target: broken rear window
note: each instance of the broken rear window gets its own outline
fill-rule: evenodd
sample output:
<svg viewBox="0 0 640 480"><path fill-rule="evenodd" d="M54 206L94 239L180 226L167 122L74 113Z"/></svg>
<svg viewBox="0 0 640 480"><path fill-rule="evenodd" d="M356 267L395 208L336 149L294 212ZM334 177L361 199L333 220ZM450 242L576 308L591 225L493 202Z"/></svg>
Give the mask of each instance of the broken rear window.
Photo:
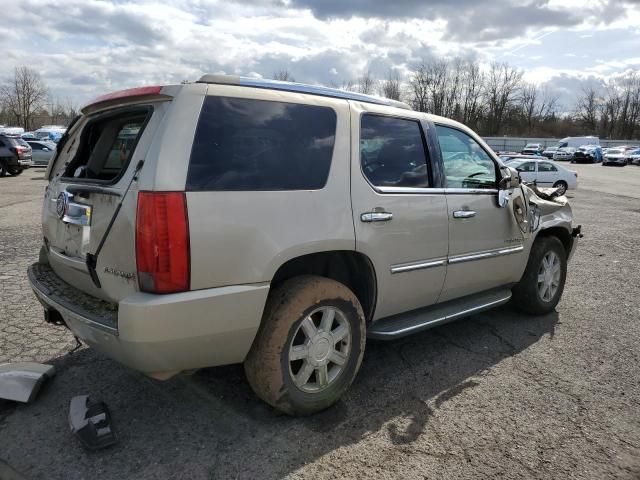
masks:
<svg viewBox="0 0 640 480"><path fill-rule="evenodd" d="M136 145L143 131L151 112L150 107L135 109L128 109L99 116L86 124L80 135L80 142L76 154L65 170L64 177L95 182L115 183L126 169L130 161Z"/></svg>

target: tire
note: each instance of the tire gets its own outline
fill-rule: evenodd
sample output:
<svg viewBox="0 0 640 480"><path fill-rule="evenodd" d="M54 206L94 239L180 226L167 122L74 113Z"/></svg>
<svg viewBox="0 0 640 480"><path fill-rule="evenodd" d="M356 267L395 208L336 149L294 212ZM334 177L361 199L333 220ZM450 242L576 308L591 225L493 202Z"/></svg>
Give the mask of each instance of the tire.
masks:
<svg viewBox="0 0 640 480"><path fill-rule="evenodd" d="M4 177L6 175L7 171L5 161L0 159L0 177Z"/></svg>
<svg viewBox="0 0 640 480"><path fill-rule="evenodd" d="M23 171L23 169L19 168L9 168L8 171L12 176L16 176L20 175Z"/></svg>
<svg viewBox="0 0 640 480"><path fill-rule="evenodd" d="M365 349L366 329L364 313L358 299L345 285L327 278L315 276L299 276L286 281L270 293L259 330L244 364L247 379L255 393L264 401L282 412L292 415L309 415L327 408L338 401L351 384L359 370ZM335 314L329 328L322 328L322 319L331 320L330 311ZM341 340L336 340L346 329L349 333ZM299 355L301 359L290 359L292 354ZM334 363L332 359L339 360L343 364Z"/></svg>
<svg viewBox="0 0 640 480"><path fill-rule="evenodd" d="M556 236L546 236L536 239L532 247L524 274L519 282L512 290L512 301L517 308L525 313L536 315L544 315L554 310L562 295L566 279L567 265L567 256L564 246ZM547 295L543 298L539 282L544 259L549 255L557 257L559 264L559 272L557 276L548 279L553 283L557 283L554 291L543 291Z"/></svg>
<svg viewBox="0 0 640 480"><path fill-rule="evenodd" d="M558 192L560 195L564 195L566 192L568 188L568 186L566 182L564 181L557 181L553 186L554 188L558 188Z"/></svg>

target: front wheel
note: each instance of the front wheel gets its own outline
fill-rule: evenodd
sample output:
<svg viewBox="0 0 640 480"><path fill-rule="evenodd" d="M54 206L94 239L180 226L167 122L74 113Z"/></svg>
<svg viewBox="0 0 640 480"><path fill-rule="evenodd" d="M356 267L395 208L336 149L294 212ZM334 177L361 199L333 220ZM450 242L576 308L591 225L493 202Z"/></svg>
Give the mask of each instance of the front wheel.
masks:
<svg viewBox="0 0 640 480"><path fill-rule="evenodd" d="M567 268L567 254L561 241L556 236L548 236L536 239L532 247L526 269L520 281L513 289L513 301L515 306L523 312L535 315L540 315L548 313L554 310L560 300L565 284Z"/></svg>
<svg viewBox="0 0 640 480"><path fill-rule="evenodd" d="M308 415L322 410L334 404L350 386L358 371L364 354L366 332L364 312L356 296L344 285L328 278L313 276L300 276L288 280L271 292L265 310L260 328L244 364L246 376L255 393L266 402L279 410L292 415Z"/></svg>

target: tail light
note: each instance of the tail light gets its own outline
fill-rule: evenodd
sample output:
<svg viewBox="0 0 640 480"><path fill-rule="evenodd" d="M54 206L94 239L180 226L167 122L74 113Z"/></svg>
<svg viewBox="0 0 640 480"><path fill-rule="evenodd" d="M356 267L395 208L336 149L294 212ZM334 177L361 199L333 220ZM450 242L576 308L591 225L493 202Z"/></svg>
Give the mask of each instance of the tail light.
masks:
<svg viewBox="0 0 640 480"><path fill-rule="evenodd" d="M17 146L13 148L14 152L17 154L18 158L23 158L23 154L25 153L25 148L21 146Z"/></svg>
<svg viewBox="0 0 640 480"><path fill-rule="evenodd" d="M153 293L169 293L180 292L189 290L190 284L190 259L189 230L186 197L183 192L139 192L138 197L136 228L136 258L139 286L142 291Z"/></svg>

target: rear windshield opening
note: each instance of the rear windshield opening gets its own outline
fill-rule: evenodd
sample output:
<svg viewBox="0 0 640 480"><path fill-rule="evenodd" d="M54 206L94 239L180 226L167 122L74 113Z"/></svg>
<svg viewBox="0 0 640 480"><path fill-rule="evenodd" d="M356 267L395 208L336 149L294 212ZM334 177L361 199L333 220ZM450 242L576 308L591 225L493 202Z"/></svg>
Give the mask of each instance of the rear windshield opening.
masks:
<svg viewBox="0 0 640 480"><path fill-rule="evenodd" d="M149 107L104 115L88 122L82 131L76 155L66 168L63 177L100 182L115 182L125 170L130 161L136 145L143 131L150 112Z"/></svg>

